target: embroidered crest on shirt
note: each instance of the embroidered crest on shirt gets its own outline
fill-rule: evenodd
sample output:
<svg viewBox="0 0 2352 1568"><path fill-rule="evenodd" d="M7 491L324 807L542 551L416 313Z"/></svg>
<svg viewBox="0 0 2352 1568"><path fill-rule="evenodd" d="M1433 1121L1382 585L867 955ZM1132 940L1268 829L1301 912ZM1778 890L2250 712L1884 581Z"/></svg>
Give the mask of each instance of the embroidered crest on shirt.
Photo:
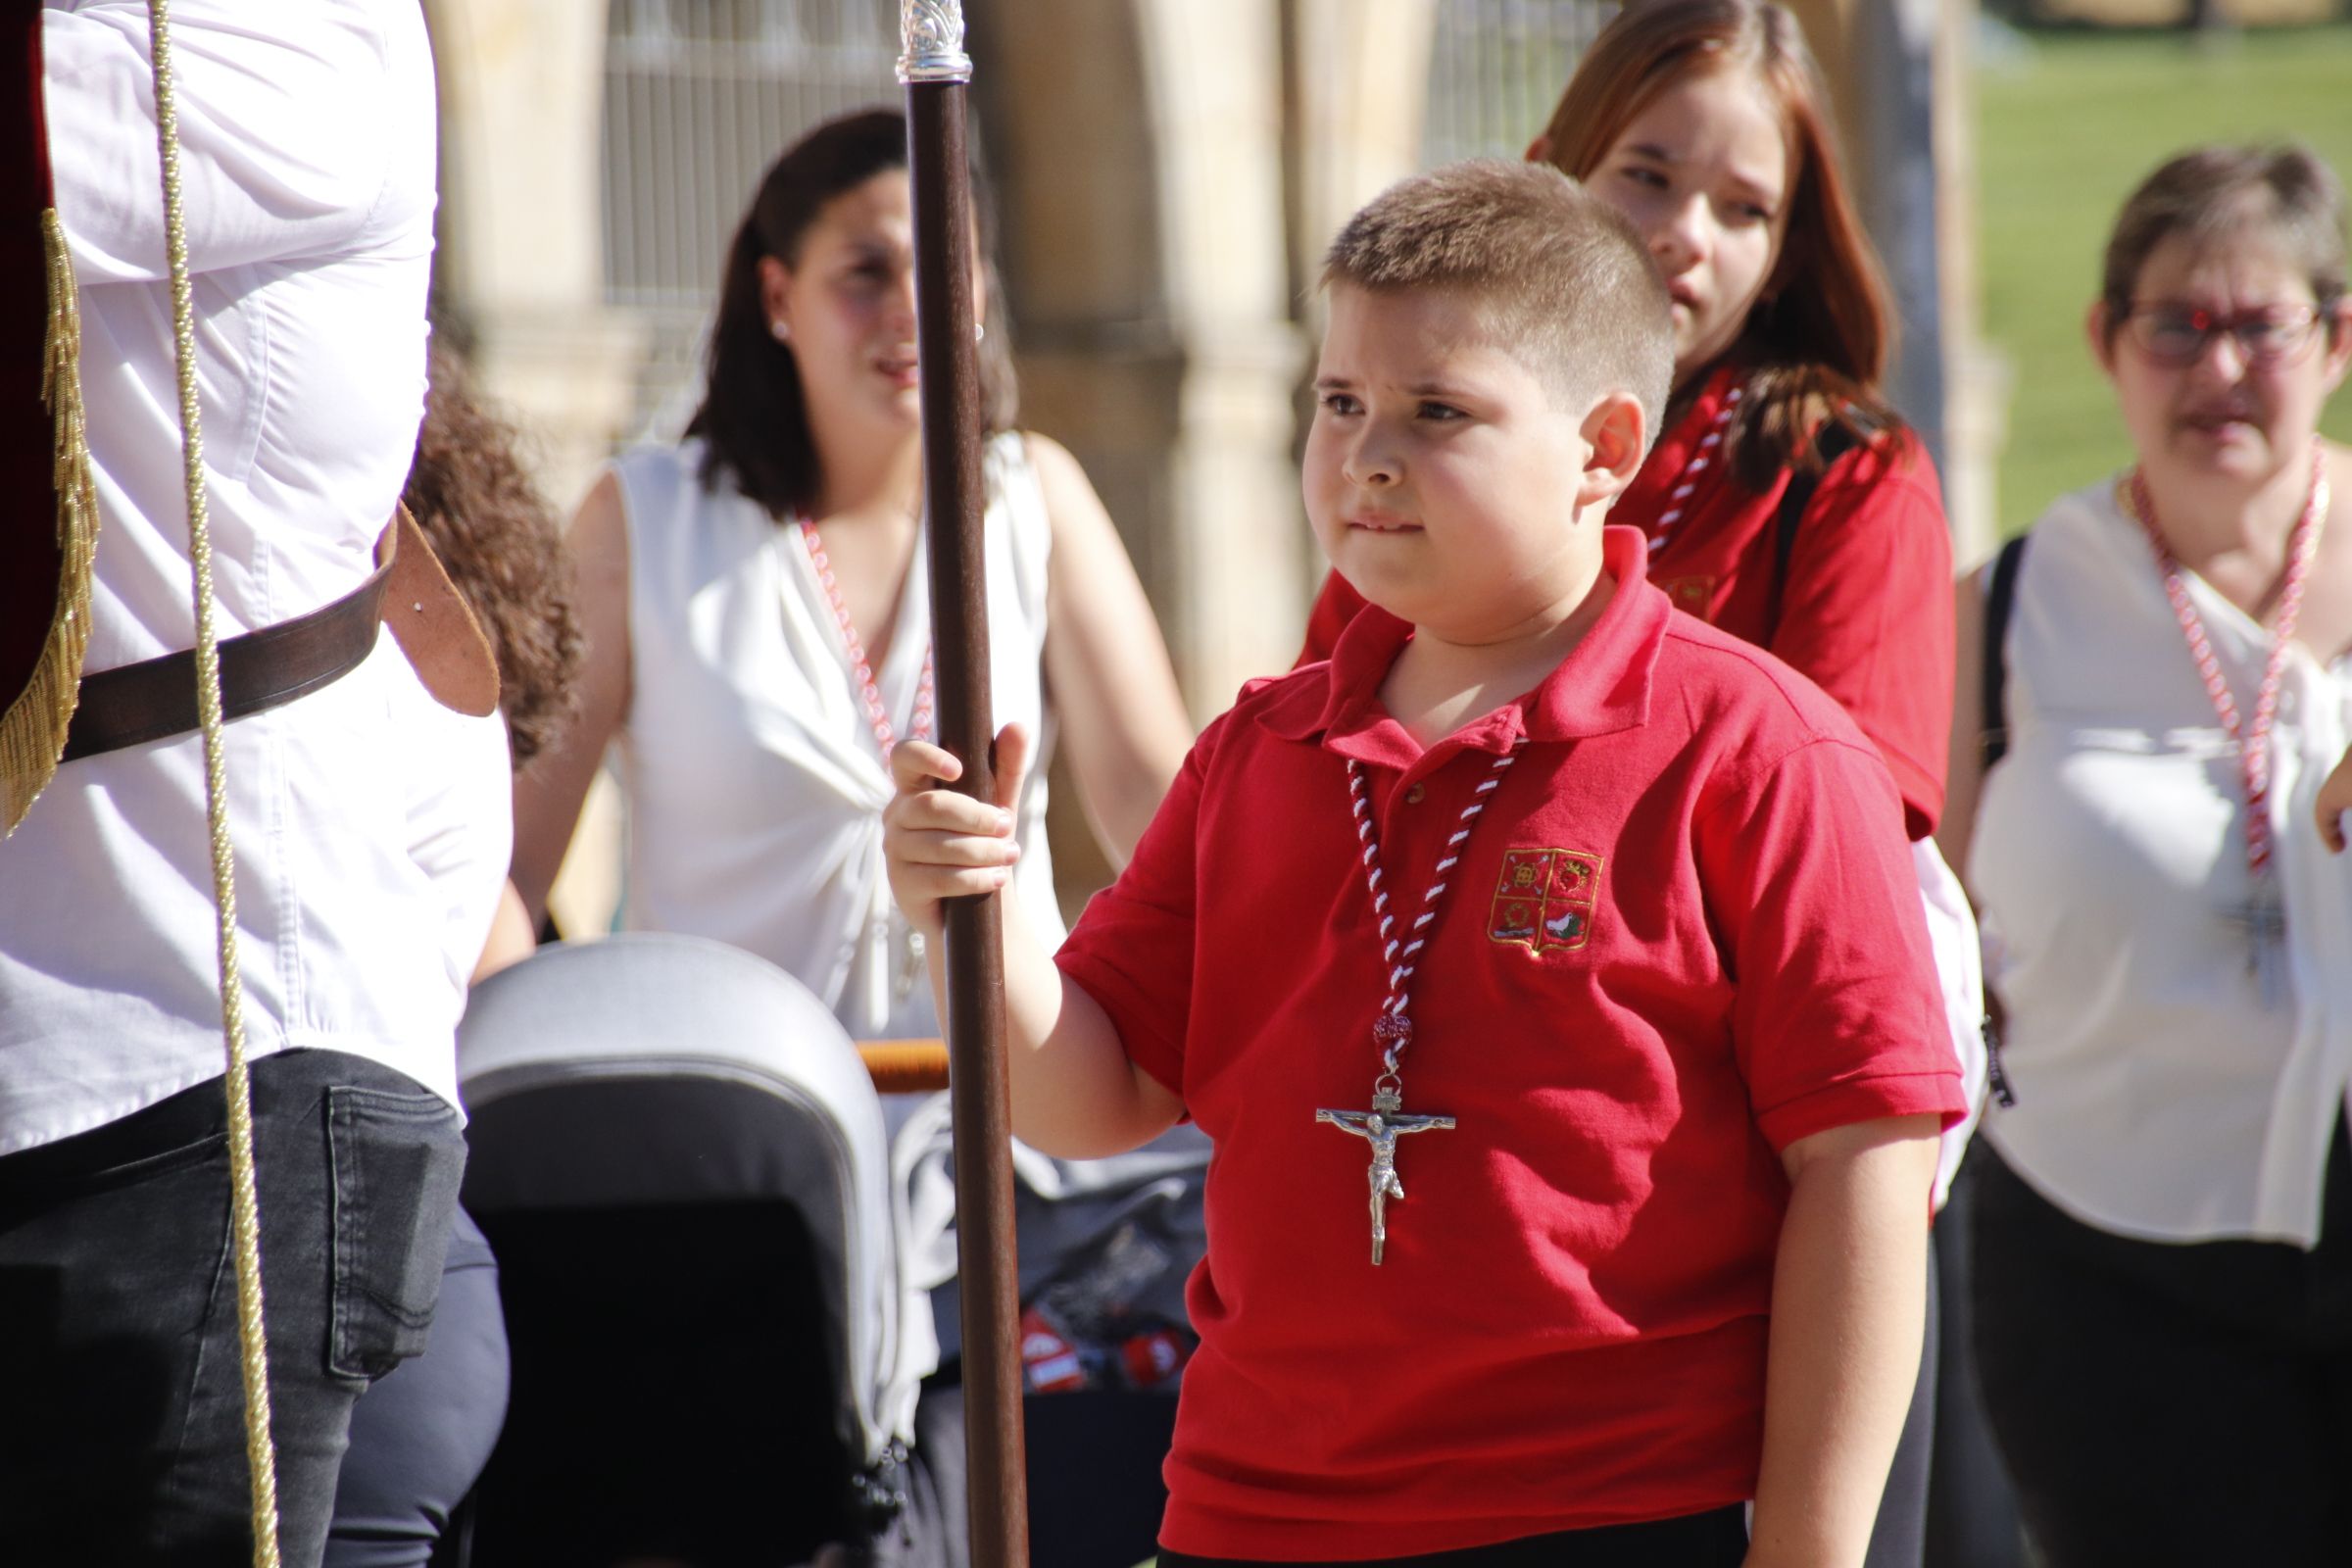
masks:
<svg viewBox="0 0 2352 1568"><path fill-rule="evenodd" d="M1711 574L1653 579L1660 590L1665 593L1674 607L1702 620L1712 621L1711 609L1718 579Z"/></svg>
<svg viewBox="0 0 2352 1568"><path fill-rule="evenodd" d="M1582 949L1590 939L1603 861L1603 857L1556 847L1507 850L1491 908L1488 936L1497 944L1520 943L1539 956L1546 952Z"/></svg>

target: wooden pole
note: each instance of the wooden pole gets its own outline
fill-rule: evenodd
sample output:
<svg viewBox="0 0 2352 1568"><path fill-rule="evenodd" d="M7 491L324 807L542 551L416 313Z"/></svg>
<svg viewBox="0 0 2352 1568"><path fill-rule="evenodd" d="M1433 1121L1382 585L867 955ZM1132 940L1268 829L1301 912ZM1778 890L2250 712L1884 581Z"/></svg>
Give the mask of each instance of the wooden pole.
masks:
<svg viewBox="0 0 2352 1568"><path fill-rule="evenodd" d="M981 467L972 221L965 132L965 85L970 77L959 0L903 0L900 79L906 85L916 257L917 335L931 600L941 744L964 764L957 790L987 800L994 792L993 722L982 532L985 504ZM1009 1111L1002 960L1002 904L992 897L950 900L945 910L949 1050L956 1200L971 1559L976 1568L1027 1568L1028 1553Z"/></svg>

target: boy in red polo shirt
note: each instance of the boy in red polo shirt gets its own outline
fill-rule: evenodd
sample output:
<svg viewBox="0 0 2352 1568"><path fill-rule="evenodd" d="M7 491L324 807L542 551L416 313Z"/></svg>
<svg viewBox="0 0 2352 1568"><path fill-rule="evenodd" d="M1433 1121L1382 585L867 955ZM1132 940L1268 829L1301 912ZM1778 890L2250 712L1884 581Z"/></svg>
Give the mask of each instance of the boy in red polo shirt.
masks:
<svg viewBox="0 0 2352 1568"><path fill-rule="evenodd" d="M1208 1254L1190 1284L1197 1332L1172 1450L1160 1563L1858 1565L1917 1368L1934 1137L1962 1107L1893 786L1875 752L1830 700L1760 651L1680 614L1642 578L1643 540L1603 520L1642 461L1672 363L1666 291L1624 220L1548 168L1476 163L1404 181L1352 219L1327 259L1331 311L1302 482L1310 520L1339 570L1370 600L1328 661L1252 686L1204 732L1128 868L1053 957L1004 920L1015 1128L1037 1147L1077 1157L1133 1147L1188 1114L1212 1136ZM1010 814L931 785L959 771L938 748L905 744L885 831L895 891L910 920L937 935L940 898L1008 887ZM998 787L1017 790L1027 742L1006 731Z"/></svg>

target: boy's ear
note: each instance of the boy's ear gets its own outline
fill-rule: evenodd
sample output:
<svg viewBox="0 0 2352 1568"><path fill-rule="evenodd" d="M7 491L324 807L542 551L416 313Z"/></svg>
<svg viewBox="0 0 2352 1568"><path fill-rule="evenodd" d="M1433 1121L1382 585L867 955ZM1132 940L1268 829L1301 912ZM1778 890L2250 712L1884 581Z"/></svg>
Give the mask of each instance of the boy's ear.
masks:
<svg viewBox="0 0 2352 1568"><path fill-rule="evenodd" d="M1647 419L1640 400L1629 392L1617 391L1601 395L1587 414L1580 432L1589 450L1576 503L1580 508L1613 500L1632 482L1641 467L1647 449Z"/></svg>

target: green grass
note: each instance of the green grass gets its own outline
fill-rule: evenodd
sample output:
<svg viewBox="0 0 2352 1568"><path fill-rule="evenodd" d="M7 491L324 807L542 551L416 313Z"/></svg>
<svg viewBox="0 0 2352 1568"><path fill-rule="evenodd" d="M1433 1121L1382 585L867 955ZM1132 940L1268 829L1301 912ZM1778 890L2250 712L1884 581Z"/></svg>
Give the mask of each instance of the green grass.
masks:
<svg viewBox="0 0 2352 1568"><path fill-rule="evenodd" d="M1985 333L2008 360L2012 379L2006 446L1999 457L1999 518L2005 533L2027 526L2051 499L2124 464L2130 453L2108 388L2085 345L2080 323L2095 291L2106 232L2125 195L2167 155L2203 141L2299 137L2343 175L2352 178L2352 24L2250 33L2210 54L2180 34L2027 33L2020 59L2003 63L1992 48L1982 51L1978 80L1981 252ZM2336 396L2323 424L2329 435L2352 441L2352 391Z"/></svg>

